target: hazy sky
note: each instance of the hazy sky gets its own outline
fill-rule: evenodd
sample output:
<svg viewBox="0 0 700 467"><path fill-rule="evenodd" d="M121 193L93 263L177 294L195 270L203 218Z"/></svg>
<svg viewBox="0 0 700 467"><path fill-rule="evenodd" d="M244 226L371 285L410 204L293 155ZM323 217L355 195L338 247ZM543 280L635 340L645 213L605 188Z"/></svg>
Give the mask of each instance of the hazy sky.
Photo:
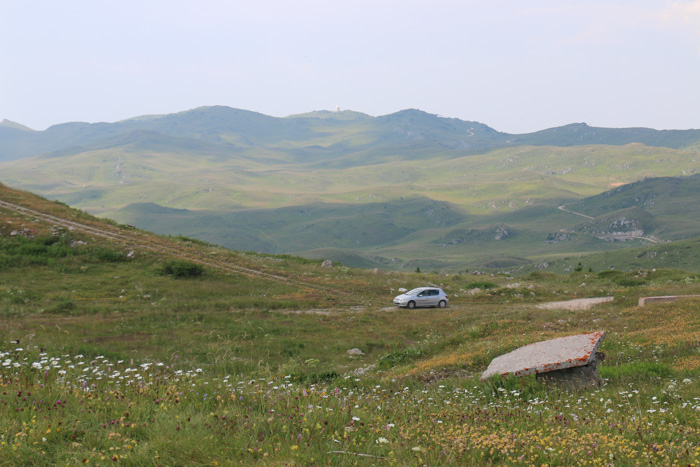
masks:
<svg viewBox="0 0 700 467"><path fill-rule="evenodd" d="M205 105L223 105L279 116L324 109L351 109L377 116L412 107L443 116L483 122L503 132L520 133L576 122L605 127L700 128L700 0L680 1L622 0L525 0L510 1L488 0L245 0L99 0L0 0L0 119L6 118L40 130L65 121L111 122L139 115L177 112Z"/></svg>

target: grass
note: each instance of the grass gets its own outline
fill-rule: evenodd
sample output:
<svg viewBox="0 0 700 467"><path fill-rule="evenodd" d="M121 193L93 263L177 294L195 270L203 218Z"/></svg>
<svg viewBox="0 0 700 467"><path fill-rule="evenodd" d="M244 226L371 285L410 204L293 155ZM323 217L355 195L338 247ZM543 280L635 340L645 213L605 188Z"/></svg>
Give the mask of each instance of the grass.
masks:
<svg viewBox="0 0 700 467"><path fill-rule="evenodd" d="M528 259L536 264L560 257L624 248L635 243L605 242L592 236L580 217L558 211L556 207L606 192L609 188L647 178L697 173L699 167L695 151L630 145L622 146L591 145L571 147L525 146L494 149L482 155L443 149L417 158L407 147L392 157L385 155L338 167L310 165L294 157L267 154L268 149L256 151L255 158L197 156L160 149L116 148L96 149L67 158L42 158L40 169L26 170L37 163L29 159L2 164L4 180L98 214L169 235L182 234L231 248L278 253L299 253L317 258L318 247L334 248L331 259L343 261L349 251L361 256L349 259L354 266L368 266L368 260L391 269L415 270L418 260L422 270L434 268L447 271L504 264L498 256L521 257L526 250ZM662 240L688 238L698 229L687 210L696 195L681 190L668 207L662 200L667 198L665 190L639 187L645 194L659 193L655 212L659 222L646 222ZM431 218L414 202L435 203L435 213L450 207L451 218ZM501 222L514 235L496 242L494 226ZM565 241L547 242L547 237L569 229ZM605 203L595 199L591 209L597 213Z"/></svg>
<svg viewBox="0 0 700 467"><path fill-rule="evenodd" d="M0 465L442 465L529 465L616 464L690 465L700 463L700 320L695 299L638 308L639 296L700 293L696 274L669 269L589 272L586 268L564 274L536 271L526 275L495 274L375 273L342 267L322 268L318 261L230 252L186 239L160 239L206 258L219 257L308 282L292 283L224 272L205 265L201 276L177 278L159 273L169 256L137 249L130 258L126 246L72 232L53 230L35 219L0 211L0 253L15 259L0 274ZM543 339L604 329L603 387L577 391L549 386L533 378L478 379L493 357ZM450 295L450 308L406 310L390 306L396 290L432 283L443 287ZM537 303L610 295L614 300L587 310L537 309ZM37 209L45 202L16 191L9 194ZM9 236L9 230L30 229L35 237ZM68 218L78 214L66 207L47 205ZM365 355L347 354L356 347Z"/></svg>

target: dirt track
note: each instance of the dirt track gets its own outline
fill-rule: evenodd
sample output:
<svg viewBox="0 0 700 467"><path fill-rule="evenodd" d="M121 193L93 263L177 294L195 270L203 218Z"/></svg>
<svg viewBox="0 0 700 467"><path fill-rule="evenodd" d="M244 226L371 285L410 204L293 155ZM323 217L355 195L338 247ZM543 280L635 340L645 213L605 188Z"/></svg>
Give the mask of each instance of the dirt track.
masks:
<svg viewBox="0 0 700 467"><path fill-rule="evenodd" d="M161 241L158 237L135 230L130 230L106 225L97 227L74 221L68 220L11 203L0 200L0 208L6 209L26 215L50 224L60 226L72 231L78 231L90 235L109 239L135 250L146 250L164 254L169 256L188 260L205 266L229 272L241 274L251 277L262 278L330 292L330 288L294 278L287 277L241 266L221 258L204 258L195 251L186 251L173 247L169 242Z"/></svg>
<svg viewBox="0 0 700 467"><path fill-rule="evenodd" d="M542 309L562 309L571 311L588 309L598 304L608 302L614 300L614 297L598 297L596 298L587 298L545 303L537 305L536 307Z"/></svg>

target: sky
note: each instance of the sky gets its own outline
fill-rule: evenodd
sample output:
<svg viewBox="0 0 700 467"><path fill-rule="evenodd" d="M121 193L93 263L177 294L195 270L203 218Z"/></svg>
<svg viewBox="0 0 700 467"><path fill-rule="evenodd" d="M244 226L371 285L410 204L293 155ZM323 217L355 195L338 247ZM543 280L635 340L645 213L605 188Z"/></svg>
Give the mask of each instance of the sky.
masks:
<svg viewBox="0 0 700 467"><path fill-rule="evenodd" d="M643 0L294 0L203 0L191 1L169 0L0 0L0 117L40 130L66 121L112 122L140 115L173 113L207 105L223 105L279 117L317 110L349 109L377 116L412 108L447 117L484 123L502 132L523 133L579 122L601 127L700 128L700 0L659 1Z"/></svg>

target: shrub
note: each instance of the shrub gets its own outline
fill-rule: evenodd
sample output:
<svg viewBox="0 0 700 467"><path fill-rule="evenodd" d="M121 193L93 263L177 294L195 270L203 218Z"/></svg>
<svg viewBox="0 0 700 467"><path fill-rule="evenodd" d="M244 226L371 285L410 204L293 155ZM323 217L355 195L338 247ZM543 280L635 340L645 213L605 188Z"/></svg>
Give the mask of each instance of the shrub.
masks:
<svg viewBox="0 0 700 467"><path fill-rule="evenodd" d="M614 282L621 286L626 287L633 287L643 285L647 283L647 281L643 279L633 278L623 278L625 277L615 280Z"/></svg>
<svg viewBox="0 0 700 467"><path fill-rule="evenodd" d="M97 247L90 250L90 256L99 261L104 262L121 262L127 260L127 256L125 253L117 251L102 247Z"/></svg>
<svg viewBox="0 0 700 467"><path fill-rule="evenodd" d="M317 384L324 383L328 383L332 382L341 377L339 373L335 371L324 371L319 373L311 373L307 374L301 373L293 373L289 375L291 379L298 383Z"/></svg>
<svg viewBox="0 0 700 467"><path fill-rule="evenodd" d="M171 275L178 278L187 277L197 277L202 275L204 271L203 267L200 265L189 261L181 260L168 260L163 263L159 269L159 273L163 275Z"/></svg>
<svg viewBox="0 0 700 467"><path fill-rule="evenodd" d="M176 235L175 239L183 242L188 243L204 246L214 246L214 245L208 242L193 238L181 235Z"/></svg>
<svg viewBox="0 0 700 467"><path fill-rule="evenodd" d="M58 300L53 306L46 310L46 311L50 313L63 314L69 314L75 310L76 306L74 302L69 298L63 297Z"/></svg>
<svg viewBox="0 0 700 467"><path fill-rule="evenodd" d="M380 367L385 368L394 366L398 364L407 363L416 360L425 354L425 351L419 347L411 347L404 349L395 351L380 357L378 362Z"/></svg>
<svg viewBox="0 0 700 467"><path fill-rule="evenodd" d="M597 274L598 278L602 279L606 279L613 280L620 277L625 275L626 274L621 271L615 270L605 270L607 271L602 271Z"/></svg>
<svg viewBox="0 0 700 467"><path fill-rule="evenodd" d="M473 281L467 284L466 283L466 288L470 289L474 289L476 288L484 290L487 289L493 289L498 288L498 284L492 282L486 281Z"/></svg>

